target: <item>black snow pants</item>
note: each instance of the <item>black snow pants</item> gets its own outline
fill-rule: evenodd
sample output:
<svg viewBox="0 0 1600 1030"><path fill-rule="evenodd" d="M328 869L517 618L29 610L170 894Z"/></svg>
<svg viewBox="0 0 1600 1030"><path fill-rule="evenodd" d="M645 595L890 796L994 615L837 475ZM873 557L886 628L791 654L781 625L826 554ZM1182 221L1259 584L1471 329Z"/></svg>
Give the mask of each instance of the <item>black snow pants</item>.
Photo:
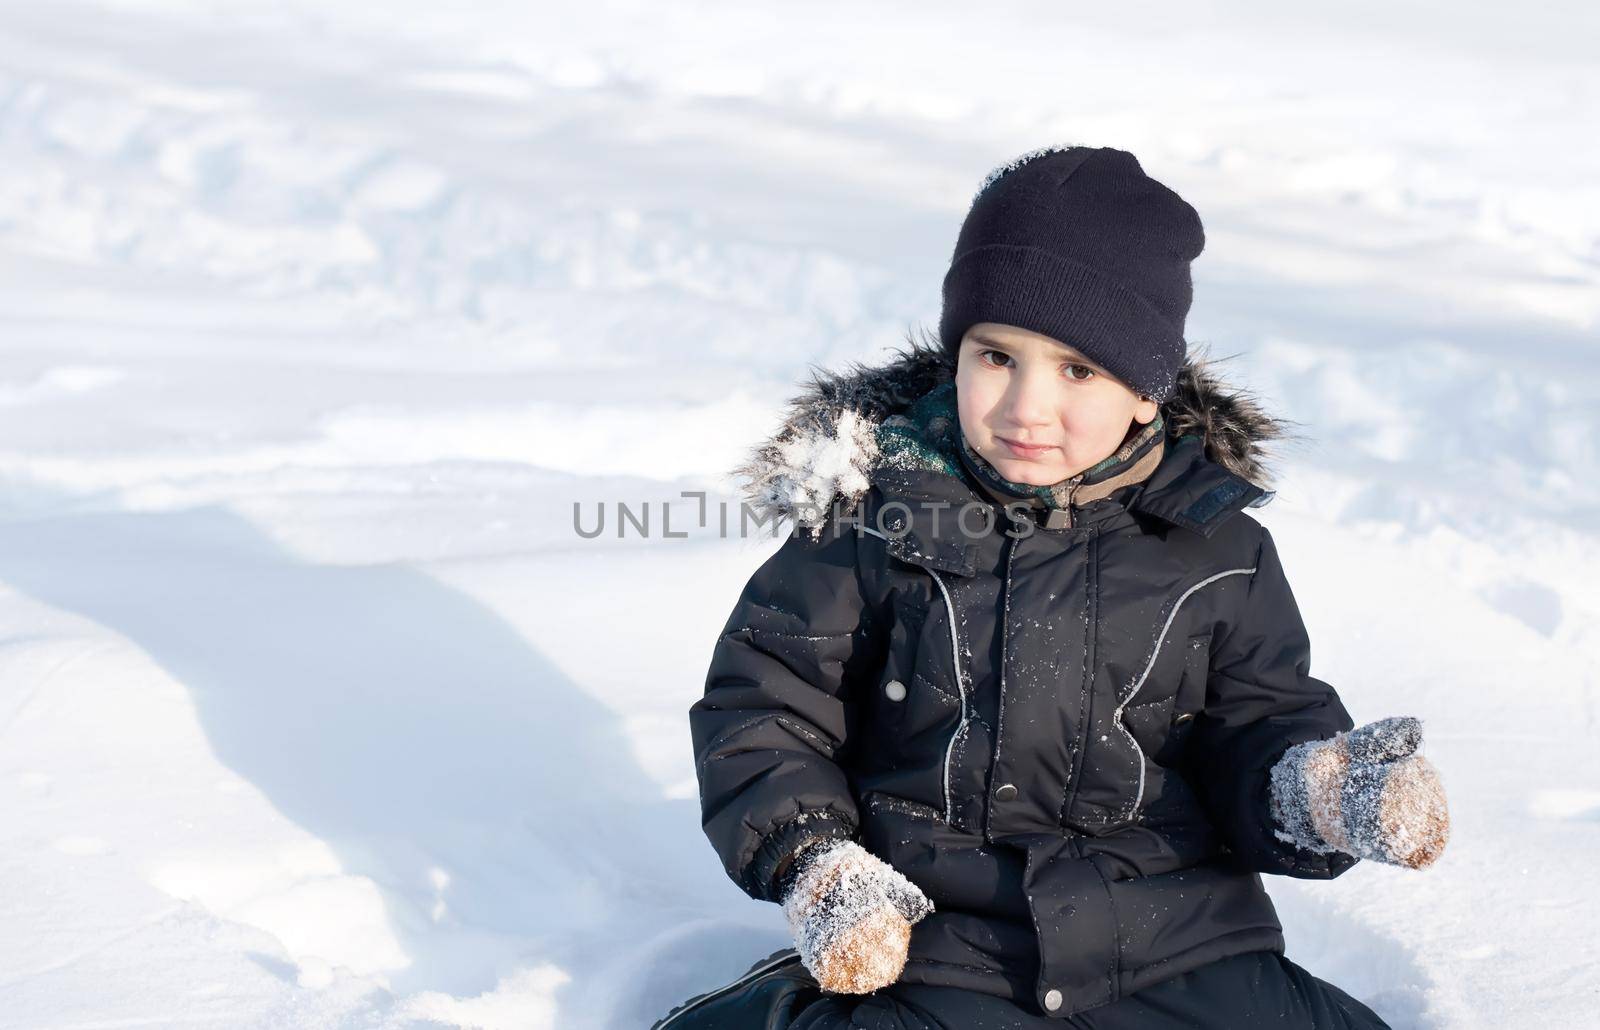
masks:
<svg viewBox="0 0 1600 1030"><path fill-rule="evenodd" d="M652 1030L1036 1030L1336 1030L1390 1030L1389 1026L1365 1005L1273 951L1249 952L1218 960L1126 996L1110 1004L1059 1020L1032 1013L1003 998L958 988L899 983L867 996L824 995L791 949L767 958L733 983L688 1001L655 1024Z"/></svg>

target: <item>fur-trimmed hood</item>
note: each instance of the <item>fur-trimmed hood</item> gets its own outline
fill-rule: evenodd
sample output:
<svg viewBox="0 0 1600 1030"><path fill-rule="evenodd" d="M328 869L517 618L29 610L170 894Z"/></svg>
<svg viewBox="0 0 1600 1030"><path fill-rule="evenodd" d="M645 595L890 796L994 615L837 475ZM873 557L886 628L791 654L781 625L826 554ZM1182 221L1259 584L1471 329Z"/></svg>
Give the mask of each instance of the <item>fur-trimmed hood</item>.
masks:
<svg viewBox="0 0 1600 1030"><path fill-rule="evenodd" d="M761 523L787 519L812 527L836 504L847 513L870 487L879 461L878 430L884 420L909 408L915 401L954 377L954 363L937 341L912 337L882 365L851 361L841 372L813 368L809 383L791 400L781 425L732 471L743 483L745 500ZM1267 492L1257 504L1270 500L1273 472L1265 444L1290 435L1287 422L1268 414L1251 394L1220 377L1211 358L1191 352L1178 376L1174 396L1160 406L1170 439L1193 434L1203 439L1205 458Z"/></svg>

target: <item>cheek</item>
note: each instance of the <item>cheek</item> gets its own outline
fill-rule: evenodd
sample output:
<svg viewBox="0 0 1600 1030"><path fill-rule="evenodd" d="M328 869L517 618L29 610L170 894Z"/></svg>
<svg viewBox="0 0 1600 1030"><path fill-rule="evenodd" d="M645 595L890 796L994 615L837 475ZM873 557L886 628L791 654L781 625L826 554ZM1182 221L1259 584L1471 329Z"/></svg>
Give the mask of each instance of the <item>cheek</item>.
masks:
<svg viewBox="0 0 1600 1030"><path fill-rule="evenodd" d="M1126 435L1132 420L1132 413L1117 397L1095 396L1085 391L1086 396L1080 397L1078 402L1062 413L1062 423L1070 441L1084 452L1097 452L1115 448Z"/></svg>
<svg viewBox="0 0 1600 1030"><path fill-rule="evenodd" d="M1062 412L1060 417L1063 428L1070 439L1086 442L1093 442L1099 437L1101 428L1105 421L1103 414L1091 406L1080 403Z"/></svg>
<svg viewBox="0 0 1600 1030"><path fill-rule="evenodd" d="M971 441L980 442L986 439L985 422L999 399L998 391L980 379L970 382L958 382L957 393L957 408L964 435Z"/></svg>

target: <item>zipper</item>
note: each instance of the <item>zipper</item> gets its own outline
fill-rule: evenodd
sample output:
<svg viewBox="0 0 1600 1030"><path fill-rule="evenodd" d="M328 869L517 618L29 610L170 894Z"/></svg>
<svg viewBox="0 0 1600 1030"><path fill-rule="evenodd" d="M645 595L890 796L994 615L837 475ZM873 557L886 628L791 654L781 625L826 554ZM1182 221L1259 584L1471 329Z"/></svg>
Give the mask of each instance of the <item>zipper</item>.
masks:
<svg viewBox="0 0 1600 1030"><path fill-rule="evenodd" d="M1011 579L1012 562L1018 538L1009 536L1004 545L1006 549L1000 595L1004 601L1002 605L998 630L1001 644L999 666L997 671L998 691L994 751L991 761L991 769L997 768L1001 757L1005 711L1006 687L1005 669L1010 643L1010 631L1007 619L1009 612L1009 591ZM993 806L992 801L987 807L986 833L993 825ZM1020 520L1011 520L1010 524L1013 529L1020 525Z"/></svg>
<svg viewBox="0 0 1600 1030"><path fill-rule="evenodd" d="M1089 741L1093 729L1094 669L1098 661L1097 646L1098 625L1100 621L1098 551L1100 530L1096 529L1084 540L1085 616L1087 623L1084 646L1086 679L1079 685L1084 697L1081 724L1072 743L1066 792L1061 811L1063 822L1074 804L1081 781L1083 763L1090 746Z"/></svg>
<svg viewBox="0 0 1600 1030"><path fill-rule="evenodd" d="M1076 490L1081 483L1084 473L1080 473L1067 481L1067 497L1065 506L1060 508L1046 508L1046 517L1043 524L1045 529L1054 530L1071 529L1076 524L1072 512Z"/></svg>

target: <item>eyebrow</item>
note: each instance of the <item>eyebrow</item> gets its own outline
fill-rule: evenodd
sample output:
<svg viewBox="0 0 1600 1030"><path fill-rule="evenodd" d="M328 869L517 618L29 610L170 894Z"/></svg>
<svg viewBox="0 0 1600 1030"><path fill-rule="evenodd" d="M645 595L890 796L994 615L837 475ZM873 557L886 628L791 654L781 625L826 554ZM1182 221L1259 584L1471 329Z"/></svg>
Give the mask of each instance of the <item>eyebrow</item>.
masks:
<svg viewBox="0 0 1600 1030"><path fill-rule="evenodd" d="M1055 340L1055 345L1063 348L1068 352L1064 355L1065 359L1076 360L1097 368L1101 367L1090 358L1070 346ZM1013 349L1006 342L978 332L971 337L974 343L985 346L997 347L1003 349Z"/></svg>

